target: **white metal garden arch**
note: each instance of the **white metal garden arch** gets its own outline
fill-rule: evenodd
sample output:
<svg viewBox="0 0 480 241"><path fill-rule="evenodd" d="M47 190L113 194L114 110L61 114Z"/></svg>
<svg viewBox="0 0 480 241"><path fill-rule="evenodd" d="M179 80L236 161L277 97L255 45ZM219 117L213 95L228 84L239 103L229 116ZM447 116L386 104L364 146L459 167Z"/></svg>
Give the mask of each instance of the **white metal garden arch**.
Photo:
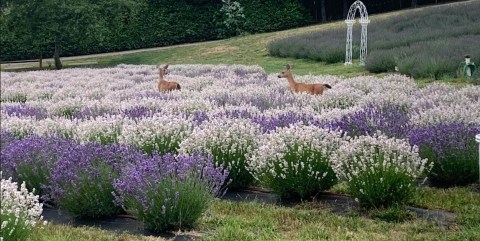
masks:
<svg viewBox="0 0 480 241"><path fill-rule="evenodd" d="M357 0L350 7L347 18L345 22L347 25L346 53L345 65L352 64L352 31L355 21L356 23L355 16L358 9L360 13L360 23L362 27L361 36L360 62L361 65L364 65L367 53L367 27L369 22L366 7L361 1Z"/></svg>

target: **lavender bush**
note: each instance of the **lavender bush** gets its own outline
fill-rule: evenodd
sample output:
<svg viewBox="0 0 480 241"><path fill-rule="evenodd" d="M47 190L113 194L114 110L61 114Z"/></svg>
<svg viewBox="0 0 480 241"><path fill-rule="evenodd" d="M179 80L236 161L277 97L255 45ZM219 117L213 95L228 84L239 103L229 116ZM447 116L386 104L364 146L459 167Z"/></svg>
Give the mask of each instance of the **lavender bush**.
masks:
<svg viewBox="0 0 480 241"><path fill-rule="evenodd" d="M1 222L0 235L0 240L5 241L22 241L27 239L31 231L43 217L41 216L42 210L42 204L39 203L38 196L28 191L24 183L20 184L20 189L16 182L12 182L11 178L7 179L3 179L2 172L0 172L0 187L1 191L0 208L0 218Z"/></svg>
<svg viewBox="0 0 480 241"><path fill-rule="evenodd" d="M47 118L48 113L46 109L42 108L38 108L24 104L19 104L21 105L9 105L2 108L5 112L5 113L9 115L16 116L33 117L39 120Z"/></svg>
<svg viewBox="0 0 480 241"><path fill-rule="evenodd" d="M1 150L1 158L2 170L6 176L12 177L16 182L25 182L28 189L38 195L42 196L49 193L48 187L50 183L51 173L59 159L66 155L68 152L75 144L71 141L64 139L52 137L45 137L29 136L24 139L14 141Z"/></svg>
<svg viewBox="0 0 480 241"><path fill-rule="evenodd" d="M217 166L224 166L229 168L230 173L229 177L232 181L229 187L241 187L248 186L254 181L253 177L246 167L247 163L247 155L252 151L258 147L257 138L261 133L259 125L253 123L249 120L241 119L217 118L204 123L193 130L192 134L183 140L180 145L180 153L185 153L189 154L198 152L211 155L214 161Z"/></svg>
<svg viewBox="0 0 480 241"><path fill-rule="evenodd" d="M115 181L115 188L118 194L117 203L124 206L128 211L133 213L144 222L146 228L156 232L191 228L206 210L214 197L222 194L222 189L229 173L220 166L215 168L212 159L198 154L194 154L190 156L182 155L176 156L169 153L163 156L156 156L146 159L141 159L134 163L129 164Z"/></svg>
<svg viewBox="0 0 480 241"><path fill-rule="evenodd" d="M476 124L466 124L457 122L455 123L443 123L414 128L409 135L410 144L419 146L420 154L423 158L427 158L433 164L433 168L429 175L430 180L433 184L440 185L464 185L475 182L478 178L478 146L475 140L475 135L480 133L480 125Z"/></svg>
<svg viewBox="0 0 480 241"><path fill-rule="evenodd" d="M340 129L346 132L350 136L372 135L379 131L390 137L403 138L407 136L410 120L406 108L392 103L386 103L378 105L370 104L359 111L347 115L326 125L332 129Z"/></svg>
<svg viewBox="0 0 480 241"><path fill-rule="evenodd" d="M134 149L120 145L112 145L106 146L96 143L87 143L70 149L56 164L51 175L51 198L57 204L75 216L92 218L113 215L121 212L121 208L114 203L114 189L113 185L114 179L118 177L121 170L129 163L133 163L139 160L147 158L144 154Z"/></svg>
<svg viewBox="0 0 480 241"><path fill-rule="evenodd" d="M415 190L414 181L418 177L431 168L426 159L421 159L419 155L417 147L411 147L407 141L388 137L383 135L376 135L374 136L361 136L354 138L340 147L334 157L334 170L340 180L346 180L348 187L348 193L357 199L363 205L367 207L386 207L397 204L403 204L411 198Z"/></svg>
<svg viewBox="0 0 480 241"><path fill-rule="evenodd" d="M163 154L171 152L177 152L181 141L187 137L192 131L192 123L184 117L175 115L158 115L148 118L142 118L136 121L136 123L131 122L127 124L124 124L119 138L119 142L135 146L151 156L154 153Z"/></svg>
<svg viewBox="0 0 480 241"><path fill-rule="evenodd" d="M331 157L342 141L341 132L330 131L313 126L305 126L300 124L296 124L286 128L281 128L265 137L262 141L263 144L254 152L249 162L249 169L253 172L255 177L276 193L285 198L307 198L331 187L337 180L332 168Z"/></svg>

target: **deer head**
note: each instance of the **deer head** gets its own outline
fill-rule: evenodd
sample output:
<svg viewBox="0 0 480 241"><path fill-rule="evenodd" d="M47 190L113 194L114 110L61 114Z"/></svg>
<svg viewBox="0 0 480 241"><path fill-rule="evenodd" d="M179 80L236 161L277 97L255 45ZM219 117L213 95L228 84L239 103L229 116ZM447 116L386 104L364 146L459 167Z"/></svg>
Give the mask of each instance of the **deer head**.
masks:
<svg viewBox="0 0 480 241"><path fill-rule="evenodd" d="M160 81L161 80L163 80L163 77L168 74L168 73L167 69L169 65L168 64L166 65L163 67L162 67L159 65L157 65L157 66L159 70Z"/></svg>
<svg viewBox="0 0 480 241"><path fill-rule="evenodd" d="M291 66L292 65L288 64L286 65L286 69L279 74L278 77L279 78L287 78L287 77L292 75L291 72Z"/></svg>

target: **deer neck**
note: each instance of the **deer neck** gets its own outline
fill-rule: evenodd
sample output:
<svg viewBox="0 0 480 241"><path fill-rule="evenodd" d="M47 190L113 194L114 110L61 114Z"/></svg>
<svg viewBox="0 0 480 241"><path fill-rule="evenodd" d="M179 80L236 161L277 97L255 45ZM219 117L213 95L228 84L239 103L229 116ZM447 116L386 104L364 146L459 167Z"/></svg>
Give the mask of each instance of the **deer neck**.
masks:
<svg viewBox="0 0 480 241"><path fill-rule="evenodd" d="M286 76L287 79L290 87L293 89L295 89L297 84L294 80L292 75L290 74Z"/></svg>
<svg viewBox="0 0 480 241"><path fill-rule="evenodd" d="M165 80L164 79L164 74L161 72L159 72L159 81L160 83L165 82L167 81Z"/></svg>

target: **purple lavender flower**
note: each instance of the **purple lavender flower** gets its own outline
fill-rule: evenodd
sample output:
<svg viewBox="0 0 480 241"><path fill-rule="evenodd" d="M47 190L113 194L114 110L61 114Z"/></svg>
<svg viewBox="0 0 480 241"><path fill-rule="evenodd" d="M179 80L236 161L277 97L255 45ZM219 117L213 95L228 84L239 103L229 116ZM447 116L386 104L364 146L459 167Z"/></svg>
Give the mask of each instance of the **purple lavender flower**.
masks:
<svg viewBox="0 0 480 241"><path fill-rule="evenodd" d="M379 131L390 137L403 138L407 135L410 124L410 120L406 111L403 107L393 104L383 104L378 106L370 104L362 110L349 114L338 120L336 120L328 124L327 127L333 129L340 129L347 132L347 134L351 136L372 135Z"/></svg>
<svg viewBox="0 0 480 241"><path fill-rule="evenodd" d="M235 118L250 119L254 117L254 114L253 114L246 110L239 110L235 109L237 110L227 110L223 112L215 114L214 117L220 117Z"/></svg>
<svg viewBox="0 0 480 241"><path fill-rule="evenodd" d="M199 111L190 114L193 122L197 125L200 125L202 122L210 120L209 119L209 115L205 112Z"/></svg>
<svg viewBox="0 0 480 241"><path fill-rule="evenodd" d="M59 158L64 157L75 144L73 141L54 137L46 137L30 136L21 140L17 140L12 142L1 151L1 159L2 169L7 177L12 177L16 182L21 182L25 181L28 189L31 191L35 188L35 194L44 195L48 193L48 187L50 183L50 176L53 169Z"/></svg>
<svg viewBox="0 0 480 241"><path fill-rule="evenodd" d="M294 112L288 111L290 112L283 113L273 116L268 117L263 115L259 116L252 117L252 122L259 124L264 132L268 132L273 131L278 128L287 127L293 124L297 123L301 123L305 125L311 125L320 127L324 125L324 122L318 119L311 115L305 114L301 114Z"/></svg>
<svg viewBox="0 0 480 241"><path fill-rule="evenodd" d="M34 117L38 120L39 120L47 118L48 114L46 109L42 108L33 107L26 104L22 104L18 105L6 106L3 109L8 115L22 117Z"/></svg>
<svg viewBox="0 0 480 241"><path fill-rule="evenodd" d="M0 150L2 150L12 142L16 140L18 140L14 134L13 133L2 130L0 130Z"/></svg>
<svg viewBox="0 0 480 241"><path fill-rule="evenodd" d="M134 163L139 160L149 158L138 150L122 145L110 145L106 146L95 143L88 143L84 145L78 145L72 148L63 156L59 159L54 168L51 175L51 198L59 205L74 215L85 217L92 217L107 216L115 214L121 211L120 207L114 204L114 195L113 180L117 178L121 170L129 163Z"/></svg>
<svg viewBox="0 0 480 241"><path fill-rule="evenodd" d="M156 113L160 113L161 111L162 110L148 108L143 106L137 106L130 109L127 109L122 111L124 116L134 119L138 119L144 117L150 117L154 115Z"/></svg>
<svg viewBox="0 0 480 241"><path fill-rule="evenodd" d="M116 111L112 111L99 108L95 107L85 107L80 111L73 113L73 115L69 117L71 118L82 119L86 119L93 118L106 115L109 114L116 114Z"/></svg>
<svg viewBox="0 0 480 241"><path fill-rule="evenodd" d="M123 171L120 177L115 180L115 189L119 195L115 200L131 210L135 210L138 215L144 222L147 229L155 231L163 231L168 229L189 227L198 219L208 206L210 200L215 196L221 195L224 184L229 173L222 167L214 167L212 159L198 154L188 156L182 155L178 156L168 153L162 156L155 155L149 159L140 159L136 162L128 165Z"/></svg>
<svg viewBox="0 0 480 241"><path fill-rule="evenodd" d="M429 161L434 163L433 168L429 175L430 180L437 185L463 185L475 182L478 178L478 148L475 139L475 135L480 133L480 126L477 124L466 124L465 123L445 123L413 128L409 133L409 141L411 145L417 145L419 148L419 152L422 158L427 158Z"/></svg>

